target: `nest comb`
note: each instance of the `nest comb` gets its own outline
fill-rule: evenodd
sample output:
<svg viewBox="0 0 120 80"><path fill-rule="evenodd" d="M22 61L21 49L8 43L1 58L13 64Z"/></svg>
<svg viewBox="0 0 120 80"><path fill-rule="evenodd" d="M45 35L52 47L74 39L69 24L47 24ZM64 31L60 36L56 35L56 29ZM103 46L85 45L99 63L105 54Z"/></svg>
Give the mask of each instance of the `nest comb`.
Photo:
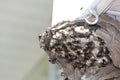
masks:
<svg viewBox="0 0 120 80"><path fill-rule="evenodd" d="M39 36L40 43L40 47L44 49L47 53L49 57L49 61L52 63L56 63L61 61L59 60L61 60L65 63L71 64L74 68L80 68L78 69L89 67L96 66L100 67L104 67L111 62L111 60L109 56L109 51L106 46L104 40L97 36L95 32L100 26L98 25L94 25L90 26L83 21L79 20L74 20L76 21L64 21L59 23L54 26L47 29L43 34Z"/></svg>

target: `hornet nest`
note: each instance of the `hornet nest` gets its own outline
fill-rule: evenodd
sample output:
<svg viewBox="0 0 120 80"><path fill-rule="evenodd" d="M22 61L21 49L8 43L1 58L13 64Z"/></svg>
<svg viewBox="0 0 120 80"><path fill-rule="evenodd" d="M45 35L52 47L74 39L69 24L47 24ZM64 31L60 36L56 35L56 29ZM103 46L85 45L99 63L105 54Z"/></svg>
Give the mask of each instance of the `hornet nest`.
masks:
<svg viewBox="0 0 120 80"><path fill-rule="evenodd" d="M111 60L109 56L109 50L107 48L105 43L103 39L97 36L96 31L96 30L101 27L98 25L93 25L91 26L84 22L85 21L78 20L74 20L76 21L64 21L59 23L54 26L47 29L43 34L39 36L40 43L40 47L44 49L47 53L49 57L49 60L51 63L60 64L58 65L63 66L62 63L67 64L67 63L73 66L73 68L77 68L80 69L95 66L101 67L105 67L107 65L111 63Z"/></svg>

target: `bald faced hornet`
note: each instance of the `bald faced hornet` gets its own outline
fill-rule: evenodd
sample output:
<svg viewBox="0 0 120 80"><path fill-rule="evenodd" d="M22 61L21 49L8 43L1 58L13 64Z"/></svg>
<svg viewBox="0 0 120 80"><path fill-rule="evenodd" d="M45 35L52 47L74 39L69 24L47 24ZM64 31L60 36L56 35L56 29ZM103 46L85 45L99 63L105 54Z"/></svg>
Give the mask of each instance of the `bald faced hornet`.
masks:
<svg viewBox="0 0 120 80"><path fill-rule="evenodd" d="M60 59L65 61L63 63L67 62L66 63L71 65L75 68L79 68L80 69L88 67L96 66L101 67L105 66L111 62L109 55L109 51L105 45L105 44L104 40L96 35L95 30L97 29L97 25L94 30L94 28L89 26L90 25L85 25L85 23L81 21L66 21L59 23L52 27L47 30L46 32L39 36L40 42L40 46L49 54L50 58L49 62L50 61L52 63L56 63L56 60ZM67 78L65 78L65 80L70 80ZM63 65L62 62L59 64ZM54 57L50 57L53 56L54 54Z"/></svg>

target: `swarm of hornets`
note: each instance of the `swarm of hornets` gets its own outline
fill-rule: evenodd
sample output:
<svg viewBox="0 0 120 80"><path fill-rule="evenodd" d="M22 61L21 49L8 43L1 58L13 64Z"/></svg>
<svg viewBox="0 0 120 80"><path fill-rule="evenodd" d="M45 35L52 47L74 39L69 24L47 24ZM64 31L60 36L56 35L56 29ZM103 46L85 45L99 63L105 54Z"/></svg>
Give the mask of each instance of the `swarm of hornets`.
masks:
<svg viewBox="0 0 120 80"><path fill-rule="evenodd" d="M65 62L70 64L75 68L79 68L79 69L87 67L97 66L100 67L104 67L108 64L111 63L111 60L109 56L109 51L106 46L104 40L99 37L95 34L95 31L100 27L99 25L95 25L91 26L88 25L84 22L77 20L75 21L64 21L59 23L54 26L47 29L43 34L39 36L40 42L40 47L44 49L47 53L49 55L50 59L49 61L53 63L56 63L57 59L64 59Z"/></svg>

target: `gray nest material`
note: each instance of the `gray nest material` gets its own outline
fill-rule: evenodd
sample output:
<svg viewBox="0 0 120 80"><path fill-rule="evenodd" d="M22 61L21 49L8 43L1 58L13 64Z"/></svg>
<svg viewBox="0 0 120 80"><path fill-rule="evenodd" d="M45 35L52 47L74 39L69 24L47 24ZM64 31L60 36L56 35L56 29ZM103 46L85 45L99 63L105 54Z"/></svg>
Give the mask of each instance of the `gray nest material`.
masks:
<svg viewBox="0 0 120 80"><path fill-rule="evenodd" d="M75 69L76 67L80 69L83 68L90 67L94 66L103 67L112 62L109 56L109 52L105 44L104 40L99 37L95 34L96 29L100 28L100 26L98 25L90 26L85 23L78 20L75 21L64 21L60 23L59 23L54 26L50 28L40 36L40 44L41 48L43 48L48 54L50 59L49 61L53 63L55 63L59 61L59 59L63 59L65 62L71 64Z"/></svg>
<svg viewBox="0 0 120 80"><path fill-rule="evenodd" d="M83 21L82 20L66 21L61 22L52 27L48 28L43 34L39 36L40 44L41 48L42 48L45 50L49 57L49 61L54 64L57 64L61 69L62 67L63 71L61 75L64 76L65 80L120 80L120 26L119 28L120 25L118 21L106 15L101 15L101 17L98 23L95 25L90 26Z"/></svg>

